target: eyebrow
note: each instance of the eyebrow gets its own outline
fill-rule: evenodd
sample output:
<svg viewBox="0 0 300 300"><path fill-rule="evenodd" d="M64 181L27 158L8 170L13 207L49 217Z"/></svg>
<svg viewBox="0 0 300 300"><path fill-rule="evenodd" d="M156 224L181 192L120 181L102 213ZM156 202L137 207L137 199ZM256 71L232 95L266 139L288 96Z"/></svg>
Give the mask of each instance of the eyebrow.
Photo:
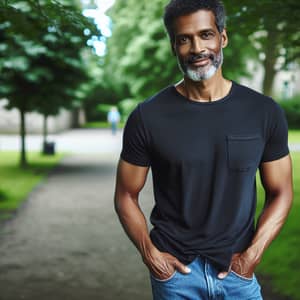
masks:
<svg viewBox="0 0 300 300"><path fill-rule="evenodd" d="M216 32L216 30L212 28L204 28L206 29L202 29L197 32L197 34L201 33L210 32L208 31L212 32ZM175 37L181 36L185 36L194 35L190 33L179 32L178 34L175 34Z"/></svg>

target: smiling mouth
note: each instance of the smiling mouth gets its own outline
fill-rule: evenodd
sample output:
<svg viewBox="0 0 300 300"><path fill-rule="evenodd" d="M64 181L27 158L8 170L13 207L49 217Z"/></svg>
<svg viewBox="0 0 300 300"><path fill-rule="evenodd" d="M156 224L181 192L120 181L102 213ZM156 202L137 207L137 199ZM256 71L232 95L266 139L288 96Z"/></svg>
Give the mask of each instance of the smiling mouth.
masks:
<svg viewBox="0 0 300 300"><path fill-rule="evenodd" d="M207 59L197 60L193 62L191 62L191 65L198 67L205 66L209 63L210 59L209 58L205 58Z"/></svg>

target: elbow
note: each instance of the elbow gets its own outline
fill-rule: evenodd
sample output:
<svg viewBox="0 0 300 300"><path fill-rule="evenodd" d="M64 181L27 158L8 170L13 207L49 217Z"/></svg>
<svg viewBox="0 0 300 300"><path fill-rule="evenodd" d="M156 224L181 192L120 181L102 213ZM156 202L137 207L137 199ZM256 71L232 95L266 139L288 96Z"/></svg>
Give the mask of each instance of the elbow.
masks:
<svg viewBox="0 0 300 300"><path fill-rule="evenodd" d="M122 210L122 205L123 207L122 203L124 203L124 193L122 193L122 189L120 189L117 185L115 190L114 197L114 209L117 215L121 215L120 214Z"/></svg>
<svg viewBox="0 0 300 300"><path fill-rule="evenodd" d="M291 209L293 202L294 195L293 186L292 184L288 184L290 185L286 185L286 187L282 189L281 193L281 197L284 199L285 203L287 203L289 210Z"/></svg>
<svg viewBox="0 0 300 300"><path fill-rule="evenodd" d="M294 194L292 188L288 188L284 190L279 194L278 198L281 199L281 200L285 207L288 215L292 207Z"/></svg>
<svg viewBox="0 0 300 300"><path fill-rule="evenodd" d="M122 193L120 192L116 192L114 198L114 209L116 213L119 217L125 213L132 208L132 205L138 205L138 202L137 197L127 192Z"/></svg>
<svg viewBox="0 0 300 300"><path fill-rule="evenodd" d="M271 192L266 193L266 202L265 207L273 206L274 205L278 206L278 205L282 208L280 209L286 213L284 214L288 214L292 207L294 194L293 191L292 187L285 187L285 188L274 190Z"/></svg>

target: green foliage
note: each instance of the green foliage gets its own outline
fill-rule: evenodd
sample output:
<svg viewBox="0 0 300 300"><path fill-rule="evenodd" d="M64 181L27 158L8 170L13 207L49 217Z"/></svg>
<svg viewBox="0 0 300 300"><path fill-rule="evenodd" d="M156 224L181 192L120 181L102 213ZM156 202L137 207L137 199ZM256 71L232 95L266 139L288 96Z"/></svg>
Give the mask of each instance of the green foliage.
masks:
<svg viewBox="0 0 300 300"><path fill-rule="evenodd" d="M122 87L127 87L130 93L123 93L121 98L134 98L140 101L141 100L152 95L162 88L179 80L182 76L178 68L176 57L173 56L169 40L163 24L162 17L163 11L166 1L162 0L146 1L127 1L125 6L122 0L117 0L110 13L113 23L113 34L108 43L108 53L105 61L104 72L108 75L108 70L118 70L109 76ZM242 57L240 49L243 48L243 52L248 58L254 56L256 52L250 43L247 37L235 31L230 38L230 44L224 52L225 58L225 75L233 79L237 79L240 75L247 76L245 59Z"/></svg>
<svg viewBox="0 0 300 300"><path fill-rule="evenodd" d="M95 26L81 15L80 9L73 4L64 5L57 1L43 0L45 1L8 1L2 4L0 18L2 25L0 29L1 42L0 53L0 78L2 87L0 96L8 98L9 102L8 108L16 107L25 112L37 110L47 115L52 115L58 113L59 107L70 107L74 97L73 89L81 83L86 77L82 60L80 55L81 49L85 47L88 37L83 35L83 31L87 26L94 34L96 31Z"/></svg>
<svg viewBox="0 0 300 300"><path fill-rule="evenodd" d="M82 33L87 27L92 34L99 34L95 25L81 14L80 7L69 1L43 0L38 1L32 0L25 1L16 0L0 1L0 98L8 98L7 109L18 108L21 114L22 156L22 163L25 163L24 137L26 132L24 113L35 110L46 116L57 114L61 108L72 108L81 101L83 97L77 90L82 87L83 82L88 79L81 53L86 47L86 41L90 38Z"/></svg>
<svg viewBox="0 0 300 300"><path fill-rule="evenodd" d="M84 54L84 60L87 68L87 72L90 79L89 80L84 87L84 92L83 105L86 115L87 120L91 122L96 121L102 120L106 120L106 115L96 109L98 104L103 103L114 105L117 105L118 101L123 98L118 91L118 83L114 81L113 74L116 73L111 71L106 74L103 70L103 59L90 54L92 53L85 51Z"/></svg>
<svg viewBox="0 0 300 300"><path fill-rule="evenodd" d="M7 195L6 194L4 191L0 190L0 203L6 200L7 199Z"/></svg>
<svg viewBox="0 0 300 300"><path fill-rule="evenodd" d="M113 34L108 43L108 48L104 71L107 75L110 70L116 70L113 75L113 80L119 84L123 90L127 89L130 93L120 93L122 97L121 99L134 97L140 100L151 95L171 82L180 78L177 69L176 60L172 58L171 49L163 25L161 17L162 9L165 1L161 0L147 1L143 0L138 2L132 0L123 5L123 1L116 1L110 13L113 24Z"/></svg>
<svg viewBox="0 0 300 300"><path fill-rule="evenodd" d="M131 0L127 1L117 0L109 13L113 23L113 35L108 41L107 55L105 59L104 76L115 83L113 89L120 99L129 98L134 98L140 101L152 95L162 88L179 80L181 76L177 66L176 58L172 55L169 41L164 29L162 19L163 9L167 2L163 0L148 1L144 0L138 1ZM269 95L276 72L287 67L289 62L294 61L299 58L299 22L297 17L300 13L298 1L292 0L276 3L266 0L255 3L249 0L243 2L224 0L228 15L227 28L229 39L229 45L224 50L224 76L236 80L242 76L250 76L247 71L247 64L250 58L262 63L266 73L263 85L265 90ZM292 15L294 22L290 22ZM281 63L277 60L281 57Z"/></svg>
<svg viewBox="0 0 300 300"><path fill-rule="evenodd" d="M245 0L242 4L239 0L224 1L231 10L232 6L236 12L228 21L230 23L234 26L239 26L239 31L251 37L252 42L257 42L256 47L263 53L267 51L266 47L269 46L267 42L268 36L271 37L272 43L272 47L276 49L276 57L280 57L284 58L281 64L276 68L281 69L286 67L288 63L298 60L299 62L300 54L300 43L299 20L300 6L299 1L295 0L279 1L276 2L268 0L259 1L254 4L253 1Z"/></svg>
<svg viewBox="0 0 300 300"><path fill-rule="evenodd" d="M119 106L122 118L122 120L126 121L129 115L133 109L137 106L138 102L136 99L128 98L119 102Z"/></svg>
<svg viewBox="0 0 300 300"><path fill-rule="evenodd" d="M100 104L97 106L97 110L103 113L107 114L109 111L111 107L111 105L107 104Z"/></svg>
<svg viewBox="0 0 300 300"><path fill-rule="evenodd" d="M295 97L292 99L290 99L282 101L279 102L281 106L284 110L287 118L289 129L300 129L300 95L296 97Z"/></svg>
<svg viewBox="0 0 300 300"><path fill-rule="evenodd" d="M299 29L300 21L299 22L300 6L298 0L278 1L263 0L255 2L248 0L241 2L236 0L225 1L228 9L235 11L235 13L231 14L228 19L228 24L233 28L243 35L248 36L251 43L257 51L257 55L256 60L261 62L265 72L262 84L263 90L266 95L272 95L273 84L276 73L281 70L285 70L290 68L290 62L300 62L300 33Z"/></svg>

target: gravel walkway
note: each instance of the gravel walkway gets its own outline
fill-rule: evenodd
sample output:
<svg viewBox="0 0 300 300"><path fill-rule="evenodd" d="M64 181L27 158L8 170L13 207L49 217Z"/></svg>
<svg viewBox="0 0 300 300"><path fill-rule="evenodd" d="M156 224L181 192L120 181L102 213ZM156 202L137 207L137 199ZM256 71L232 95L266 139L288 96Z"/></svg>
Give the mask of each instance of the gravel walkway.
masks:
<svg viewBox="0 0 300 300"><path fill-rule="evenodd" d="M113 207L113 194L115 170L118 156L114 155L89 156L76 154L65 158L59 166L51 173L46 182L42 183L33 191L28 199L12 219L2 224L0 231L0 300L16 300L20 299L39 300L128 300L134 299L143 300L151 300L151 290L147 271L138 253L126 236L118 220ZM148 217L153 203L150 177L141 195L141 206ZM265 300L281 300L285 299L271 293L268 279Z"/></svg>

